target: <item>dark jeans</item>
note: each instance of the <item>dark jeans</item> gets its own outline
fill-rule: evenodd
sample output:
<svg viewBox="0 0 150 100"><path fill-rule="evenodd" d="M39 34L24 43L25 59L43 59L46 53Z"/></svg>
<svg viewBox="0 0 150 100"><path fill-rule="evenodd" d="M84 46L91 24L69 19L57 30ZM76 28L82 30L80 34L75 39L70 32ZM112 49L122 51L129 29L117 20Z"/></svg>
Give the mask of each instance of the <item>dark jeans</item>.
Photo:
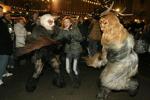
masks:
<svg viewBox="0 0 150 100"><path fill-rule="evenodd" d="M2 75L3 75L6 69L8 63L9 55L0 55L0 79L2 79Z"/></svg>

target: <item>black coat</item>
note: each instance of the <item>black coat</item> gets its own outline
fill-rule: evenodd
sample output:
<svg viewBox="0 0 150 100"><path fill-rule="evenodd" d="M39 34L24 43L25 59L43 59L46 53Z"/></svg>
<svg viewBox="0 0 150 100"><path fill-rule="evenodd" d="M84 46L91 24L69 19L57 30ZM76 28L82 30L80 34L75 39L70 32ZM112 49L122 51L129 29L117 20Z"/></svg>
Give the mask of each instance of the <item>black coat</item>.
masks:
<svg viewBox="0 0 150 100"><path fill-rule="evenodd" d="M13 47L11 38L11 34L10 34L8 29L8 25L4 18L2 18L4 17L0 18L0 55L10 55L12 53Z"/></svg>

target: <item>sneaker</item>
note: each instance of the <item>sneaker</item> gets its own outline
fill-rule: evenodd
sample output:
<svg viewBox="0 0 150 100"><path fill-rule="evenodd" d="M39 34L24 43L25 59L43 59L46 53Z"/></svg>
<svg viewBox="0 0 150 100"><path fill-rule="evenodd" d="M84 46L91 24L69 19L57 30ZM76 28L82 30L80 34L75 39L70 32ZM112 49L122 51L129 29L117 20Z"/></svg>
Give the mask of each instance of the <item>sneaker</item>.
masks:
<svg viewBox="0 0 150 100"><path fill-rule="evenodd" d="M8 77L13 75L13 73L6 72L6 73L1 76L3 77Z"/></svg>
<svg viewBox="0 0 150 100"><path fill-rule="evenodd" d="M4 84L3 83L3 82L0 78L0 85Z"/></svg>
<svg viewBox="0 0 150 100"><path fill-rule="evenodd" d="M133 97L137 95L139 89L139 85L136 89L130 89L128 92L129 96Z"/></svg>

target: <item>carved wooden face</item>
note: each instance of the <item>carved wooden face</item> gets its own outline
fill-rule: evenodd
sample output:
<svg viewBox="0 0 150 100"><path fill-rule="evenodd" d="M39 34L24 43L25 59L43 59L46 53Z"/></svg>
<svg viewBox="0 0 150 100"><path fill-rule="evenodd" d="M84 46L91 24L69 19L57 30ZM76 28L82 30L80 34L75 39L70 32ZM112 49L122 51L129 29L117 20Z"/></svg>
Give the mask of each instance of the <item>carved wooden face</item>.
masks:
<svg viewBox="0 0 150 100"><path fill-rule="evenodd" d="M100 27L102 31L105 31L106 27L107 29L108 24L108 20L104 18L101 18L99 22L100 23Z"/></svg>
<svg viewBox="0 0 150 100"><path fill-rule="evenodd" d="M49 14L47 14L43 15L40 19L40 22L42 26L48 30L53 30L54 25L55 25L54 21L54 17L53 16Z"/></svg>
<svg viewBox="0 0 150 100"><path fill-rule="evenodd" d="M108 46L112 46L112 44L116 44L115 45L117 44L119 46L127 37L128 32L127 32L123 26L119 21L118 17L114 14L112 13L110 13L104 16L100 19L100 23L101 29L103 32L101 41L102 45Z"/></svg>
<svg viewBox="0 0 150 100"><path fill-rule="evenodd" d="M101 27L101 30L104 31L109 30L110 31L115 29L111 27L116 27L116 25L120 24L119 20L116 15L110 12L111 13L109 13L101 18L99 22ZM118 26L117 25L117 27L118 27Z"/></svg>

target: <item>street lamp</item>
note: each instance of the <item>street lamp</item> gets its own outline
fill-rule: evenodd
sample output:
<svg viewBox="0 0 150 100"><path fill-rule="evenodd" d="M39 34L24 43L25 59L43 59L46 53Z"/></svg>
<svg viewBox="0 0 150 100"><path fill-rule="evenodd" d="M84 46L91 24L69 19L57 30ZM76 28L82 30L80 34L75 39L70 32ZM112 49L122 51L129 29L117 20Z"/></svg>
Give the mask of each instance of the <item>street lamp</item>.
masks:
<svg viewBox="0 0 150 100"><path fill-rule="evenodd" d="M60 4L60 1L62 0L52 0L51 4L51 8L52 12L58 13L59 11L60 13L60 6L59 8Z"/></svg>

